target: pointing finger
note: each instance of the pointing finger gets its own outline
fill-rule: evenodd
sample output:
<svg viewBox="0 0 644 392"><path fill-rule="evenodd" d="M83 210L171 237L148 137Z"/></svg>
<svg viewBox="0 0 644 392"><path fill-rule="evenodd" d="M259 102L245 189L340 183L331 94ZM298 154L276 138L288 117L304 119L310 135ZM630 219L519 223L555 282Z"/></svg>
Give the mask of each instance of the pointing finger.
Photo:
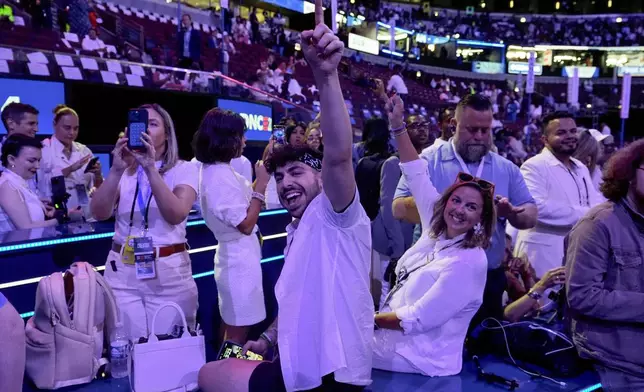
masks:
<svg viewBox="0 0 644 392"><path fill-rule="evenodd" d="M316 26L324 23L324 12L322 2L322 0L315 0L315 22Z"/></svg>

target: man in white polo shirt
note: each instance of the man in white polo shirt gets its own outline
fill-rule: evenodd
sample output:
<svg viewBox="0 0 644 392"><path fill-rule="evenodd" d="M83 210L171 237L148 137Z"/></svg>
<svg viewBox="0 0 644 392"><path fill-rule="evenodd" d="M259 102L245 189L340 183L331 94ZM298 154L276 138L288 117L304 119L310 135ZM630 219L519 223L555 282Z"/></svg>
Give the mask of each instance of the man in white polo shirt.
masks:
<svg viewBox="0 0 644 392"><path fill-rule="evenodd" d="M297 149L290 146L274 150L268 162L269 171L274 173L281 203L295 219L287 228L288 233L284 266L275 290L279 307L278 318L259 340L248 342L244 347L261 355L277 343L280 357L271 363L233 359L209 363L199 373L199 385L202 391L251 392L315 391L346 392L360 391L371 382L372 350L374 308L370 292L371 231L370 222L359 201L352 165L352 129L342 94L337 69L344 45L323 23L322 0L316 0L316 29L302 32L303 50L320 90L321 127L325 136L325 152L323 160L319 152L309 149Z"/></svg>

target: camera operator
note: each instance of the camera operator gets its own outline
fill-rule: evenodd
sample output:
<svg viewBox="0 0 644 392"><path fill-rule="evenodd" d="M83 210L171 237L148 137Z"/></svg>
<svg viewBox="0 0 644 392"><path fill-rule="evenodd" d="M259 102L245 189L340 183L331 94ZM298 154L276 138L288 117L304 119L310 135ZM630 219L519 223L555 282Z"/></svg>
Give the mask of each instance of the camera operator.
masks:
<svg viewBox="0 0 644 392"><path fill-rule="evenodd" d="M59 223L64 223L62 214L58 214L56 220L54 209L43 204L36 193L29 187L28 183L35 176L40 164L42 144L37 139L21 134L14 134L6 139L2 146L1 160L5 169L0 177L0 232L6 232L18 229L30 229L57 225ZM77 211L73 211L70 215L71 219L76 220L83 216Z"/></svg>

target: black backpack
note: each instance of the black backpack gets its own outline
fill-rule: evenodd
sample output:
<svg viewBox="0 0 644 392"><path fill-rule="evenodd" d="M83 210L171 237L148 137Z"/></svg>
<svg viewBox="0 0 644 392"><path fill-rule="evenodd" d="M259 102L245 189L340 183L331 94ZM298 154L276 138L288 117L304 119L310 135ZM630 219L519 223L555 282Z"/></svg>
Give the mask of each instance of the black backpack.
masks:
<svg viewBox="0 0 644 392"><path fill-rule="evenodd" d="M360 159L356 168L355 175L357 187L360 195L360 202L371 221L375 219L379 213L380 201L380 192L381 170L385 162L391 155L389 154L374 154Z"/></svg>

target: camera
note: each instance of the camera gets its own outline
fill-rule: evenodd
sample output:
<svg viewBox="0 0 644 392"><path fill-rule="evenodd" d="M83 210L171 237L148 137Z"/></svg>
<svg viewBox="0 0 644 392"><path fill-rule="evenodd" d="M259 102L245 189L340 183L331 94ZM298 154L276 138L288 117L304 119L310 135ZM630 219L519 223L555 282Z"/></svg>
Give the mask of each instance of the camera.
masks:
<svg viewBox="0 0 644 392"><path fill-rule="evenodd" d="M55 216L59 223L66 223L70 221L68 213L67 201L68 201L71 195L66 191L66 186L64 176L51 177L52 201L53 206L55 209Z"/></svg>

